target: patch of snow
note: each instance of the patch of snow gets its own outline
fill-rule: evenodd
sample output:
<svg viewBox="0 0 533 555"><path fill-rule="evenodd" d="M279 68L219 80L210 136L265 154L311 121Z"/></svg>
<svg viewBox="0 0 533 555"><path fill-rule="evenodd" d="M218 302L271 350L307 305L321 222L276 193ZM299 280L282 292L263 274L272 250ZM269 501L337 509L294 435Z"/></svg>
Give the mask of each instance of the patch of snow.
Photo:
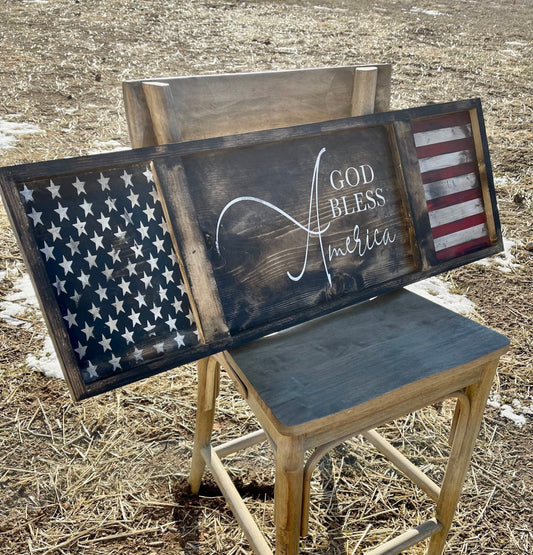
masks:
<svg viewBox="0 0 533 555"><path fill-rule="evenodd" d="M16 145L18 136L39 133L43 131L36 126L31 124L8 121L0 118L0 151L10 149Z"/></svg>
<svg viewBox="0 0 533 555"><path fill-rule="evenodd" d="M101 141L96 141L94 144L97 149L89 151L90 155L106 153L119 151L130 150L130 147L124 146L119 142L115 140L111 140L103 142Z"/></svg>
<svg viewBox="0 0 533 555"><path fill-rule="evenodd" d="M41 355L38 359L34 354L28 354L26 358L26 362L29 367L41 372L47 377L63 379L64 378L62 370L54 349L50 336L46 335L43 346Z"/></svg>
<svg viewBox="0 0 533 555"><path fill-rule="evenodd" d="M0 304L0 317L10 325L28 328L33 324L22 317L29 311L34 312L39 306L30 278L28 274L25 274L13 283L13 290Z"/></svg>
<svg viewBox="0 0 533 555"><path fill-rule="evenodd" d="M20 278L15 281L13 285L13 291L0 304L0 317L10 325L16 327L31 328L34 324L34 320L25 319L24 315L29 312L34 313L39 309L39 305L35 293L31 280L28 274L23 274ZM41 356L37 357L33 354L28 354L26 358L26 362L29 367L37 370L49 377L63 378L63 374L52 343L51 338L46 334ZM3 272L0 275L0 279L4 279L7 273Z"/></svg>
<svg viewBox="0 0 533 555"><path fill-rule="evenodd" d="M428 10L415 7L412 7L410 11L412 13L421 13L426 15L435 16L446 16L447 14L440 12L436 10Z"/></svg>
<svg viewBox="0 0 533 555"><path fill-rule="evenodd" d="M522 414L517 414L514 412L514 408L506 404L501 407L500 416L507 419L512 421L516 426L521 427L526 424L526 417Z"/></svg>
<svg viewBox="0 0 533 555"><path fill-rule="evenodd" d="M438 277L432 277L408 286L405 288L407 289L462 315L467 315L472 313L475 308L475 304L463 295L452 293L450 289L451 285Z"/></svg>
<svg viewBox="0 0 533 555"><path fill-rule="evenodd" d="M331 11L343 12L347 12L349 10L345 8L335 8L323 6L316 5L312 7L316 10Z"/></svg>
<svg viewBox="0 0 533 555"><path fill-rule="evenodd" d="M494 267L505 273L510 273L515 268L520 265L514 263L514 257L511 252L511 249L518 245L517 243L509 239L503 239L504 247L504 251L489 258L486 258L475 262L475 264Z"/></svg>
<svg viewBox="0 0 533 555"><path fill-rule="evenodd" d="M501 417L509 420L519 427L524 426L527 422L526 415L533 415L533 402L530 401L529 406L523 404L519 399L514 399L509 406L509 404L502 404L500 393L495 392L491 393L487 402L487 406L500 410L500 415Z"/></svg>

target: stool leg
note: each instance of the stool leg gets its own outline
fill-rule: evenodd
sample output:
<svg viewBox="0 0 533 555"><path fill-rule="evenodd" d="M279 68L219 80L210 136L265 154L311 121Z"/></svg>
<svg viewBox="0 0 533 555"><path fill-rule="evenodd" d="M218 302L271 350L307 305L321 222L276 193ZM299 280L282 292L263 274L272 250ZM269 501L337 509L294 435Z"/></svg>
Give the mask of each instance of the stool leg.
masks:
<svg viewBox="0 0 533 555"><path fill-rule="evenodd" d="M459 499L481 423L487 400L498 362L497 360L487 363L484 367L482 377L478 382L466 388L465 392L470 401L470 411L464 418L459 415L449 458L436 511L436 518L443 527L442 531L432 536L428 549L428 555L441 555L444 549L446 538L451 525L457 504ZM462 410L459 404L456 410Z"/></svg>
<svg viewBox="0 0 533 555"><path fill-rule="evenodd" d="M304 452L302 439L298 438L283 437L276 441L276 466L274 500L274 511L276 530L276 555L298 555L302 514L303 483L304 477Z"/></svg>
<svg viewBox="0 0 533 555"><path fill-rule="evenodd" d="M196 424L190 475L189 482L191 493L198 494L202 478L205 468L205 462L201 450L205 447L210 444L216 403L216 399L218 395L220 375L220 365L212 356L198 361L198 396Z"/></svg>

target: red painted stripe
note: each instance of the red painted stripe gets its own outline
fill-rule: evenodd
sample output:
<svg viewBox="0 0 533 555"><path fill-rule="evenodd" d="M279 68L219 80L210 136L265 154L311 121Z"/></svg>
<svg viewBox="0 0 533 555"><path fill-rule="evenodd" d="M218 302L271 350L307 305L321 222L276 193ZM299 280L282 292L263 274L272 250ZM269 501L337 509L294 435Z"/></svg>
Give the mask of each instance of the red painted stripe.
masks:
<svg viewBox="0 0 533 555"><path fill-rule="evenodd" d="M478 174L477 162L470 162L461 164L447 168L445 168L438 170L429 171L422 174L422 180L424 184L451 178L475 172L477 176Z"/></svg>
<svg viewBox="0 0 533 555"><path fill-rule="evenodd" d="M477 239L436 252L436 258L440 261L448 260L454 258L482 249L482 248L490 246L490 241L488 236L486 237Z"/></svg>
<svg viewBox="0 0 533 555"><path fill-rule="evenodd" d="M458 139L450 141L432 144L432 145L421 146L416 149L418 159L444 154L460 151L467 150L473 151L475 148L473 137L465 137L467 138Z"/></svg>
<svg viewBox="0 0 533 555"><path fill-rule="evenodd" d="M413 133L415 133L448 127L464 125L471 123L469 111L465 111L463 112L457 112L431 118L426 118L413 121L412 124Z"/></svg>
<svg viewBox="0 0 533 555"><path fill-rule="evenodd" d="M476 215L465 218L439 226L432 228L432 234L434 239L448 235L455 232L464 230L481 224L486 223L486 218L484 212Z"/></svg>
<svg viewBox="0 0 533 555"><path fill-rule="evenodd" d="M448 195L427 201L428 210L433 211L442 208L444 208L482 197L481 189L479 187Z"/></svg>

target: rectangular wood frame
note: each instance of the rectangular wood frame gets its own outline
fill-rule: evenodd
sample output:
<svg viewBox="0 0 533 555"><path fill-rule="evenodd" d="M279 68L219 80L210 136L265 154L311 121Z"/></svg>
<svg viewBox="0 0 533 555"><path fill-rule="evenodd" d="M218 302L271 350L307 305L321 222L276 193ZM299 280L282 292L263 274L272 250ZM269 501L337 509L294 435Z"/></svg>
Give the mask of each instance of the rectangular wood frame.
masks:
<svg viewBox="0 0 533 555"><path fill-rule="evenodd" d="M502 240L480 100L476 99L333 121L134 150L3 168L0 172L1 193L74 400L86 398L241 344L502 251ZM185 284L200 339L196 344L129 366L128 370L87 381L49 276L44 255L37 242L21 191L28 183L42 188L44 182L131 168L139 165L151 167L179 263L179 276ZM467 191L446 190L449 204L431 196L434 186L455 187L455 176L446 173L449 156L459 156L466 175L475 174L475 183L467 186ZM461 220L475 237L458 250L446 242L457 230L457 224L440 218L461 210L457 203L482 211L462 214ZM461 117L469 120L467 137L439 137L443 121L458 114L459 120L451 123L452 133L466 129ZM246 207L240 218L229 218L231 210ZM333 240L342 239L332 247L325 228L331 226ZM462 146L459 154L452 152L451 143L458 140ZM443 144L444 151L433 151L435 142ZM333 232L335 218L344 225ZM303 266L302 281L294 279ZM356 227L361 234L349 236ZM434 157L438 167L430 166Z"/></svg>

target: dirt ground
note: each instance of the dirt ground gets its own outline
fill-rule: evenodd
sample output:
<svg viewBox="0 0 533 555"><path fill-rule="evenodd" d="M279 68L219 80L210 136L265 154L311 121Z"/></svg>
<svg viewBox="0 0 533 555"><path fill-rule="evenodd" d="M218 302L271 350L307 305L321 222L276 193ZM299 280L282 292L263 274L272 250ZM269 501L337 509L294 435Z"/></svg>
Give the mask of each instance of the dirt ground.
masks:
<svg viewBox="0 0 533 555"><path fill-rule="evenodd" d="M477 304L475 318L510 337L511 349L503 358L493 390L505 404L532 408L533 280L532 0L423 0L197 1L127 0L0 0L0 120L37 125L41 132L20 137L16 147L0 152L1 166L103 151L129 144L120 83L124 80L148 77L343 65L374 62L393 62L393 109L474 97L482 98L504 236L513 242L514 266L506 273L496 265L464 267L445 276L452 286ZM195 367L182 368L78 404L71 403L64 381L46 378L26 365L26 354L41 351L45 332L37 313L24 316L31 325L23 329L0 320L0 553L62 554L167 553L250 553L248 544L209 478L200 498L188 498L183 487L189 465L195 401ZM389 470L363 441L354 438L325 457L313 477L311 534L302 541L302 553L357 554L431 515L431 504L396 472ZM521 428L501 415L500 409L488 408L446 553L523 554L533 552L533 449L531 415ZM420 411L386 428L384 432L437 480L442 474L451 406L445 405ZM232 461L232 470L254 513L272 539L272 470L269 447L260 448ZM6 297L24 268L3 208L0 213L0 300ZM228 381L224 380L217 430L222 439L254 428L253 421Z"/></svg>

